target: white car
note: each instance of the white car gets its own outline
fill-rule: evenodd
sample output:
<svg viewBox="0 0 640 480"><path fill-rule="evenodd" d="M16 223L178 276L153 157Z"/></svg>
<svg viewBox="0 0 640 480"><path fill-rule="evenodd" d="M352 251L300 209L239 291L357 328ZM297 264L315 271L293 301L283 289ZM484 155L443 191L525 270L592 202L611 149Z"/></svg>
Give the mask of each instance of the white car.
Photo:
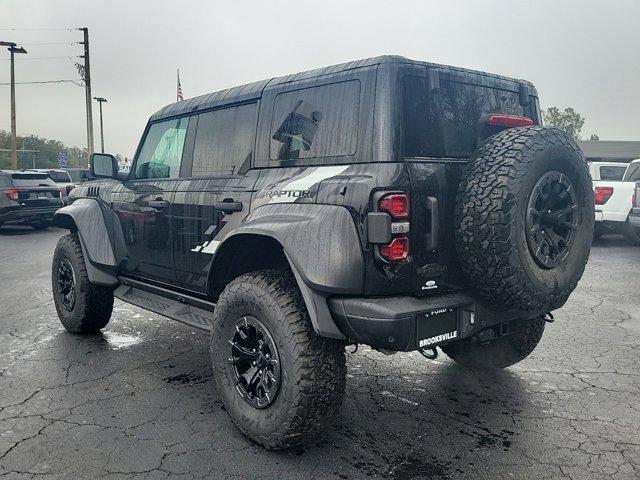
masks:
<svg viewBox="0 0 640 480"><path fill-rule="evenodd" d="M629 223L629 215L631 211L636 181L640 180L640 159L636 159L628 164L623 164L611 162L591 162L588 167L593 181L596 224L594 234L594 239L607 232L624 234L634 244L640 245L640 228Z"/></svg>
<svg viewBox="0 0 640 480"><path fill-rule="evenodd" d="M62 169L29 169L26 171L30 171L42 173L47 173L49 178L55 183L57 187L61 189L64 197L68 197L69 193L76 186L67 171Z"/></svg>

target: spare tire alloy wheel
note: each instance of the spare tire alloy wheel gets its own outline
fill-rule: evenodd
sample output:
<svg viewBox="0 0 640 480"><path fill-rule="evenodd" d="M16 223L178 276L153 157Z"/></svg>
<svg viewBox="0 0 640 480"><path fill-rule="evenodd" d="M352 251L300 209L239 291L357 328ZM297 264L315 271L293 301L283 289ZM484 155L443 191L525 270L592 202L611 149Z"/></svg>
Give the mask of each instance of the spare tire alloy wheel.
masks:
<svg viewBox="0 0 640 480"><path fill-rule="evenodd" d="M230 347L229 363L231 364L236 380L236 388L244 400L252 406L259 409L266 408L275 400L281 381L281 373L279 357L276 345L271 335L264 324L252 316L245 316L236 322L232 337L229 341Z"/></svg>
<svg viewBox="0 0 640 480"><path fill-rule="evenodd" d="M58 288L58 292L62 301L63 307L69 312L73 311L76 299L76 280L75 273L71 264L67 258L63 258L58 265L58 279L57 284Z"/></svg>
<svg viewBox="0 0 640 480"><path fill-rule="evenodd" d="M583 156L573 139L561 130L540 126L510 128L486 139L471 158L461 178L456 203L456 247L462 269L470 284L491 308L498 310L514 309L533 314L541 314L561 307L575 288L584 271L593 237L594 213L592 185Z"/></svg>
<svg viewBox="0 0 640 480"><path fill-rule="evenodd" d="M529 249L536 262L541 266L548 269L558 266L565 260L571 248L574 238L574 233L577 227L577 201L574 187L569 178L561 172L552 171L543 175L534 187L529 198L526 223L526 236Z"/></svg>

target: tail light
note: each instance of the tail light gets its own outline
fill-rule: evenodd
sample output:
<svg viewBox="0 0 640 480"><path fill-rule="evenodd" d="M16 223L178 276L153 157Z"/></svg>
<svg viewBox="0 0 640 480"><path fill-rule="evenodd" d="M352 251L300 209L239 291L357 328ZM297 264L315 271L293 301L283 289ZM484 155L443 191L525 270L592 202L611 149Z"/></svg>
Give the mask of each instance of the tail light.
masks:
<svg viewBox="0 0 640 480"><path fill-rule="evenodd" d="M532 126L534 123L532 119L530 118L512 115L496 114L489 114L486 118L487 125L491 126L512 128L517 127L528 126Z"/></svg>
<svg viewBox="0 0 640 480"><path fill-rule="evenodd" d="M395 220L406 219L409 215L409 199L407 195L403 193L391 193L393 194L388 194L380 198L378 202L378 207L379 211L386 212Z"/></svg>
<svg viewBox="0 0 640 480"><path fill-rule="evenodd" d="M400 237L396 237L389 243L380 247L380 255L389 262L398 262L405 261L409 255L409 239L405 236Z"/></svg>
<svg viewBox="0 0 640 480"><path fill-rule="evenodd" d="M382 260L389 262L403 262L408 260L410 252L409 247L409 239L407 235L410 230L410 224L409 220L410 206L409 196L403 192L381 193L377 200L377 211L385 213L392 219L386 225L388 241L378 247L378 252Z"/></svg>
<svg viewBox="0 0 640 480"><path fill-rule="evenodd" d="M594 203L597 205L604 205L609 200L612 195L614 190L613 187L595 187L594 194Z"/></svg>
<svg viewBox="0 0 640 480"><path fill-rule="evenodd" d="M18 190L16 189L6 189L8 190L3 190L3 192L9 199L17 201L18 199Z"/></svg>

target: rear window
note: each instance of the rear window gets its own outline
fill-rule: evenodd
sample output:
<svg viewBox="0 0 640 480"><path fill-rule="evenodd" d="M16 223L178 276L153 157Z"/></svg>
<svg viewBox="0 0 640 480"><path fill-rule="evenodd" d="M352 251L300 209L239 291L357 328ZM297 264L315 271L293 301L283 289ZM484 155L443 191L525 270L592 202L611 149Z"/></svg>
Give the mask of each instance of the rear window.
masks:
<svg viewBox="0 0 640 480"><path fill-rule="evenodd" d="M271 126L271 137L270 156L272 160L287 160L320 157L355 155L357 145L360 84L357 80L344 82L280 93L276 96Z"/></svg>
<svg viewBox="0 0 640 480"><path fill-rule="evenodd" d="M482 116L492 113L526 116L525 108L520 103L519 93L485 86L446 80L440 80L440 90L430 93L426 76L404 76L402 86L403 100L404 157L443 157L466 158L472 155L478 144L479 122Z"/></svg>
<svg viewBox="0 0 640 480"><path fill-rule="evenodd" d="M600 180L617 181L622 181L626 168L626 166L600 166L599 171Z"/></svg>
<svg viewBox="0 0 640 480"><path fill-rule="evenodd" d="M11 176L13 180L13 185L17 187L28 187L47 186L51 186L57 188L55 184L49 177L47 173L13 173Z"/></svg>

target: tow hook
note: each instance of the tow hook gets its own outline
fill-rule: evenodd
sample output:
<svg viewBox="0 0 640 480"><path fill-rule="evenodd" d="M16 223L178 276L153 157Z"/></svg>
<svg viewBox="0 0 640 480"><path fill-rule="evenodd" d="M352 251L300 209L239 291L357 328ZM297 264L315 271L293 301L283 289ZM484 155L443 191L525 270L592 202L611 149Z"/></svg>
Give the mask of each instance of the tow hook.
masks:
<svg viewBox="0 0 640 480"><path fill-rule="evenodd" d="M430 347L426 348L420 348L418 351L426 358L430 360L435 360L438 356L438 352L436 348L437 347Z"/></svg>
<svg viewBox="0 0 640 480"><path fill-rule="evenodd" d="M542 316L543 320L548 323L552 323L556 320L551 312L548 312L543 315Z"/></svg>

